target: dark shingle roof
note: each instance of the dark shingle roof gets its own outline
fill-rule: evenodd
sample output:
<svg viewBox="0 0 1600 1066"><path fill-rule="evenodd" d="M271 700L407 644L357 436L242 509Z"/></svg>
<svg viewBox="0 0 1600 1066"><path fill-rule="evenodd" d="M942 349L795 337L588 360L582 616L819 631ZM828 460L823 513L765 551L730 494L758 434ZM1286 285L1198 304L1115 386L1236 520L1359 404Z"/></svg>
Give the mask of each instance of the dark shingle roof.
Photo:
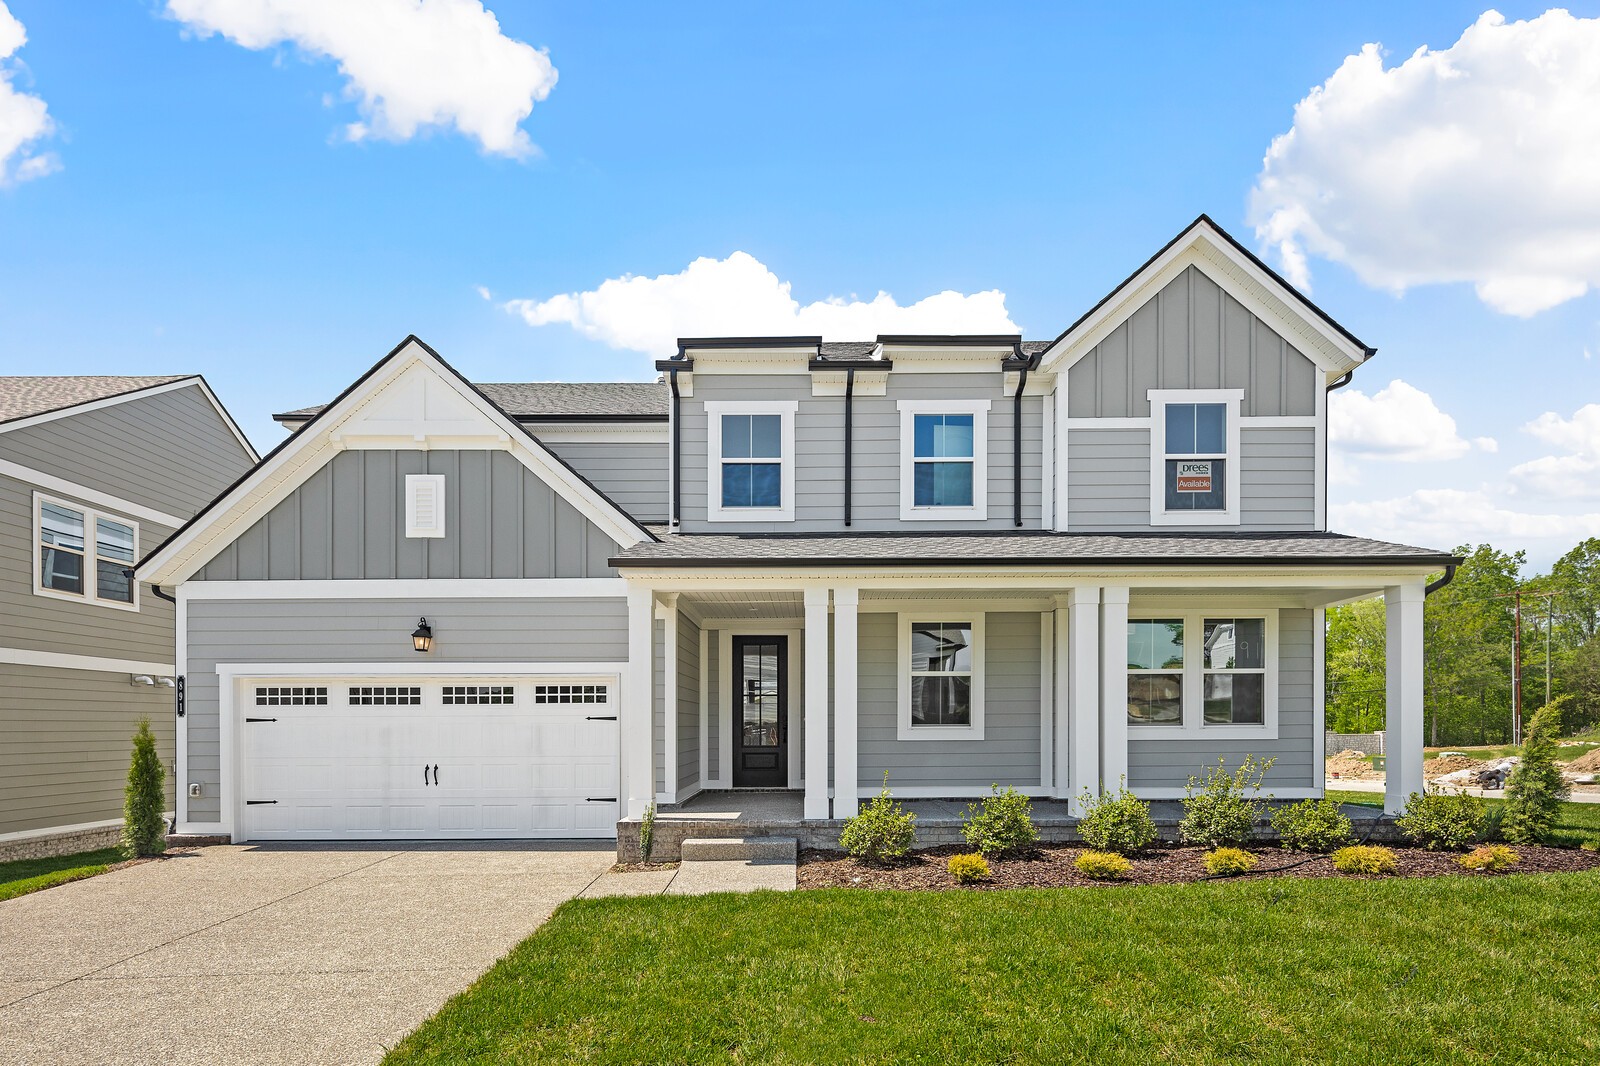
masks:
<svg viewBox="0 0 1600 1066"><path fill-rule="evenodd" d="M572 419L665 420L669 414L670 392L665 384L658 382L575 383L569 382L534 382L530 383L475 383L475 387L509 415L520 420L539 421L556 421ZM316 415L323 407L319 405L274 415L278 421L302 421Z"/></svg>
<svg viewBox="0 0 1600 1066"><path fill-rule="evenodd" d="M747 565L827 565L841 563L884 565L930 565L974 563L1057 565L1079 563L1176 564L1193 563L1346 565L1389 562L1440 567L1459 560L1445 552L1331 533L1253 534L1084 534L1020 531L1016 532L935 534L903 533L821 535L663 535L659 541L640 544L613 557L614 566L661 564L700 566Z"/></svg>
<svg viewBox="0 0 1600 1066"><path fill-rule="evenodd" d="M136 376L0 376L0 423L46 413L93 401L100 400L183 379L191 375Z"/></svg>

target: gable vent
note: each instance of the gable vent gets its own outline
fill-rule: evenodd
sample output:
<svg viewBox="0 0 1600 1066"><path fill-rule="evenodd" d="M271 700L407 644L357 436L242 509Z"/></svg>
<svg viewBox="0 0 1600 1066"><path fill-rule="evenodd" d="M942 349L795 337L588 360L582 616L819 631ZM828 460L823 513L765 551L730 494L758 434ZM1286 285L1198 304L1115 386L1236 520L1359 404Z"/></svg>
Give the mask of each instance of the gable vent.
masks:
<svg viewBox="0 0 1600 1066"><path fill-rule="evenodd" d="M445 476L441 474L406 474L406 536L410 538L441 538L445 536Z"/></svg>

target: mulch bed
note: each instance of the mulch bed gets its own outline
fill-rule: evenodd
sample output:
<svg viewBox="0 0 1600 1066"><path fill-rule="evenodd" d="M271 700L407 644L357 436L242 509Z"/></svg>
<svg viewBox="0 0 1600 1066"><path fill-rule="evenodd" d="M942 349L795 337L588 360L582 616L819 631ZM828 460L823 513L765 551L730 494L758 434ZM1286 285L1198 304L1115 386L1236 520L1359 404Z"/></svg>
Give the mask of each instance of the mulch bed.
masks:
<svg viewBox="0 0 1600 1066"><path fill-rule="evenodd" d="M1210 879L1201 860L1207 849L1182 846L1153 847L1135 857L1128 877L1120 881L1098 881L1081 875L1072 864L1082 847L1046 845L1027 858L992 860L990 881L958 887L945 869L949 856L967 849L949 846L918 851L893 864L881 866L858 862L840 853L807 849L802 852L797 874L798 888L920 889L924 890L1079 887L1117 887L1129 885L1187 883ZM1456 862L1459 853L1435 852L1406 847L1394 847L1401 877L1465 876L1490 877L1513 873L1575 872L1600 868L1600 853L1574 849L1515 845L1520 862L1507 872L1467 871ZM1311 856L1274 847L1250 849L1260 862L1255 870L1234 880L1291 877L1341 877L1326 854Z"/></svg>

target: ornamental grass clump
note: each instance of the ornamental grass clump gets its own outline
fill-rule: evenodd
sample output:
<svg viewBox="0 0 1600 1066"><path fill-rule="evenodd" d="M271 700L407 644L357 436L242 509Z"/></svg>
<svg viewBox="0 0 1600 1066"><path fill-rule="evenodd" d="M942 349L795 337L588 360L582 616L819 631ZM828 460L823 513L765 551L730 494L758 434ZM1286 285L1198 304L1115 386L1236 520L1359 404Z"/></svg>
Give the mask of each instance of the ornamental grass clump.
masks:
<svg viewBox="0 0 1600 1066"><path fill-rule="evenodd" d="M969 804L962 832L965 840L977 852L987 857L1012 856L1032 851L1039 835L1031 819L1031 805L1027 797L1009 786L1002 791L997 784L992 786L992 794L980 804Z"/></svg>
<svg viewBox="0 0 1600 1066"><path fill-rule="evenodd" d="M891 797L887 771L884 776L884 785L880 793L843 826L840 837L840 845L852 857L874 863L881 863L905 856L915 844L915 815L904 810L900 803Z"/></svg>
<svg viewBox="0 0 1600 1066"><path fill-rule="evenodd" d="M125 814L121 841L131 859L161 855L165 851L164 784L165 772L156 749L156 744L148 718L141 718L132 740L132 753L125 791Z"/></svg>
<svg viewBox="0 0 1600 1066"><path fill-rule="evenodd" d="M1132 864L1125 856L1109 852L1091 850L1080 853L1073 862L1076 869L1085 876L1097 880L1120 880L1126 878L1131 870Z"/></svg>
<svg viewBox="0 0 1600 1066"><path fill-rule="evenodd" d="M1230 847L1216 848L1203 857L1203 863L1208 873L1214 876L1230 876L1246 873L1255 868L1258 860L1254 855L1242 849Z"/></svg>
<svg viewBox="0 0 1600 1066"><path fill-rule="evenodd" d="M1185 813L1179 828L1184 842L1213 848L1246 845L1254 839L1256 825L1264 815L1270 796L1261 797L1260 788L1265 775L1275 760L1257 762L1253 755L1247 755L1241 765L1230 774L1226 769L1225 760L1219 758L1217 765L1208 769L1203 781L1191 776L1186 784L1183 805Z"/></svg>
<svg viewBox="0 0 1600 1066"><path fill-rule="evenodd" d="M967 884L989 880L991 876L989 864L982 855L974 853L968 854L952 855L947 864L947 871L958 884Z"/></svg>
<svg viewBox="0 0 1600 1066"><path fill-rule="evenodd" d="M1121 787L1116 793L1103 792L1097 797L1085 789L1082 799L1084 811L1076 827L1080 838L1094 849L1126 856L1135 853L1156 839L1157 833L1149 804Z"/></svg>
<svg viewBox="0 0 1600 1066"><path fill-rule="evenodd" d="M1555 758L1561 723L1561 706L1569 697L1564 696L1541 708L1530 720L1518 762L1512 771L1506 785L1506 797L1500 829L1505 838L1515 843L1538 843L1547 839L1558 818L1561 804L1570 795L1570 789Z"/></svg>
<svg viewBox="0 0 1600 1066"><path fill-rule="evenodd" d="M1426 794L1412 793L1402 815L1396 819L1395 825L1407 839L1428 850L1461 850L1481 839L1486 806L1480 798L1463 794Z"/></svg>
<svg viewBox="0 0 1600 1066"><path fill-rule="evenodd" d="M1459 856L1456 861L1466 869L1474 871L1497 871L1506 869L1520 862L1520 858L1514 850L1502 844L1494 844L1481 846L1466 854Z"/></svg>
<svg viewBox="0 0 1600 1066"><path fill-rule="evenodd" d="M1292 850L1321 853L1330 852L1350 842L1353 836L1352 821L1344 814L1338 801L1330 798L1304 800L1279 809L1271 816L1271 827L1278 833L1282 847Z"/></svg>
<svg viewBox="0 0 1600 1066"><path fill-rule="evenodd" d="M1355 845L1342 848L1333 853L1332 860L1335 869L1342 874L1374 876L1389 875L1398 872L1398 862L1395 854L1390 848L1374 845Z"/></svg>

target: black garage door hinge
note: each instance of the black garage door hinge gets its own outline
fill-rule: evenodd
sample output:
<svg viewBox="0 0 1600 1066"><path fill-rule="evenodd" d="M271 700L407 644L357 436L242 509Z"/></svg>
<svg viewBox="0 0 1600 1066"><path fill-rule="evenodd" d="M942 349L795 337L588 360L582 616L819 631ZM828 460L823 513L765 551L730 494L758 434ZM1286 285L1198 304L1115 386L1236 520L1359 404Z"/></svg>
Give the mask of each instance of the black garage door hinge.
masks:
<svg viewBox="0 0 1600 1066"><path fill-rule="evenodd" d="M247 723L275 722L279 721L275 718L247 717L243 720Z"/></svg>
<svg viewBox="0 0 1600 1066"><path fill-rule="evenodd" d="M279 802L275 800L247 800L246 805L274 805Z"/></svg>
<svg viewBox="0 0 1600 1066"><path fill-rule="evenodd" d="M586 716L586 720L593 721L601 720L602 721L614 721L618 720L618 716L614 715L608 716Z"/></svg>
<svg viewBox="0 0 1600 1066"><path fill-rule="evenodd" d="M617 797L587 797L586 802L602 802L613 803L617 802Z"/></svg>

